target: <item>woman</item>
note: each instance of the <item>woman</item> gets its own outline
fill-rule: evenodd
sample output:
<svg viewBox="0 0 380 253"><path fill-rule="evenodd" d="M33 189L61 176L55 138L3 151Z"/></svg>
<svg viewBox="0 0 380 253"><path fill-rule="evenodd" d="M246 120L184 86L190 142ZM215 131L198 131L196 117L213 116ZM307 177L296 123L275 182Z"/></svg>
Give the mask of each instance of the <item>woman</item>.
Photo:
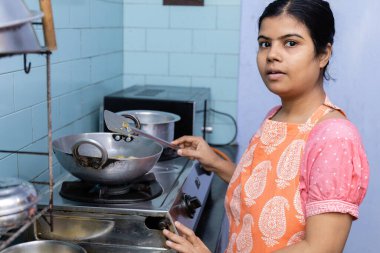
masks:
<svg viewBox="0 0 380 253"><path fill-rule="evenodd" d="M352 221L358 217L358 207L364 197L368 183L369 170L368 164L358 131L346 118L344 112L329 101L323 87L323 80L332 52L333 39L335 31L333 14L328 3L322 0L277 0L268 5L259 20L259 25L257 62L260 74L267 88L281 98L281 105L272 109L251 141L236 169L233 164L221 159L214 153L203 139L197 137L183 136L172 143L180 146L179 154L200 161L206 170L213 171L229 183L225 200L225 204L230 226L228 252L281 253L296 252L329 253L342 252L349 233ZM164 235L168 238L167 246L181 252L210 252L207 248L191 230L177 222L176 226L183 236L164 230Z"/></svg>

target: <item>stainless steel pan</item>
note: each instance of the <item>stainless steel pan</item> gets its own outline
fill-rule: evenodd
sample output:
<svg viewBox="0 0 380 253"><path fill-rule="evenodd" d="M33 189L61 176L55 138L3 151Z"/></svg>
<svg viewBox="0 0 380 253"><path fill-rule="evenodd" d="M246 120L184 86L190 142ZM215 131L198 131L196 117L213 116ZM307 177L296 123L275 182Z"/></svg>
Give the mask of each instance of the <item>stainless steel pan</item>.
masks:
<svg viewBox="0 0 380 253"><path fill-rule="evenodd" d="M151 170L158 160L161 154L163 149L161 145L147 138L140 136L132 136L128 137L119 135L114 133L84 133L82 134L65 136L53 141L53 150L60 164L68 171L75 176L85 181L110 185L123 184L128 183L145 174Z"/></svg>

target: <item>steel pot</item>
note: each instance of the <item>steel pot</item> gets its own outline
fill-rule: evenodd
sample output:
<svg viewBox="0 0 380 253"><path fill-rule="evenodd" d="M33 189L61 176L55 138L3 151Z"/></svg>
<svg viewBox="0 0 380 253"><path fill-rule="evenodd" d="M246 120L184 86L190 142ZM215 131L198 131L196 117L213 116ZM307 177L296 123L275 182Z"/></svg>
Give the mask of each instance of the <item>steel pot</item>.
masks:
<svg viewBox="0 0 380 253"><path fill-rule="evenodd" d="M50 240L43 240L39 241L32 241L15 245L5 249L0 252L1 253L86 253L87 251L83 248L75 244L62 241Z"/></svg>
<svg viewBox="0 0 380 253"><path fill-rule="evenodd" d="M170 142L174 139L174 135L175 123L180 120L180 116L172 113L160 111L150 110L128 110L126 111L117 112L117 114L124 116L128 115L132 115L138 118L141 125L141 130L151 135ZM135 124L132 121L131 124Z"/></svg>
<svg viewBox="0 0 380 253"><path fill-rule="evenodd" d="M2 178L0 181L0 235L1 235L12 229L17 228L21 226L31 217L35 214L36 210L36 205L38 200L37 193L34 187L31 183L17 178Z"/></svg>
<svg viewBox="0 0 380 253"><path fill-rule="evenodd" d="M80 179L85 181L103 184L112 185L129 183L137 178L142 176L151 170L159 158L163 149L161 145L147 138L139 136L124 136L112 133L84 133L82 134L65 136L53 141L53 150L60 164L69 172Z"/></svg>

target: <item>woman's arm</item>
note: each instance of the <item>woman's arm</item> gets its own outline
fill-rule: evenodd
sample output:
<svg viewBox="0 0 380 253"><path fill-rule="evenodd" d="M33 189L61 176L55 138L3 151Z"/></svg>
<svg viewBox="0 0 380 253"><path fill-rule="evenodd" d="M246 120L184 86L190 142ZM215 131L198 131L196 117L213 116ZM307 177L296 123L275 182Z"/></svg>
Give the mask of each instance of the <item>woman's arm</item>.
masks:
<svg viewBox="0 0 380 253"><path fill-rule="evenodd" d="M344 247L352 224L352 216L348 214L336 213L324 213L307 218L306 225L306 232L305 239L295 244L274 252L272 253L339 253L343 252Z"/></svg>
<svg viewBox="0 0 380 253"><path fill-rule="evenodd" d="M205 170L214 172L225 181L228 183L235 169L235 164L229 161L223 159L215 153L205 140L201 137L191 136L183 136L173 141L172 144L179 146L178 155L187 157L190 159L196 159L201 163Z"/></svg>
<svg viewBox="0 0 380 253"><path fill-rule="evenodd" d="M230 180L235 170L236 166L233 162L222 159L219 159L210 170L211 171L215 172L221 179L228 183Z"/></svg>

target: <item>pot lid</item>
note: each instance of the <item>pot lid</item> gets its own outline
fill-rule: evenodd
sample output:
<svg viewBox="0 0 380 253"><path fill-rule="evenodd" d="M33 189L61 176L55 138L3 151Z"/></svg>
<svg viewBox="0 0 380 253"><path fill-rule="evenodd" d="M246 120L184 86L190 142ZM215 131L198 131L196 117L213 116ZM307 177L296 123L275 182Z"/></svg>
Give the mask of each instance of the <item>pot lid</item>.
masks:
<svg viewBox="0 0 380 253"><path fill-rule="evenodd" d="M0 216L6 216L4 215L14 214L23 211L27 209L31 206L36 204L38 199L36 190L32 184L26 181L16 178L2 178L0 181Z"/></svg>
<svg viewBox="0 0 380 253"><path fill-rule="evenodd" d="M43 13L35 11L32 11L28 10L26 6L22 0L1 0L0 3L0 28L4 28L14 26L20 25L42 17Z"/></svg>

